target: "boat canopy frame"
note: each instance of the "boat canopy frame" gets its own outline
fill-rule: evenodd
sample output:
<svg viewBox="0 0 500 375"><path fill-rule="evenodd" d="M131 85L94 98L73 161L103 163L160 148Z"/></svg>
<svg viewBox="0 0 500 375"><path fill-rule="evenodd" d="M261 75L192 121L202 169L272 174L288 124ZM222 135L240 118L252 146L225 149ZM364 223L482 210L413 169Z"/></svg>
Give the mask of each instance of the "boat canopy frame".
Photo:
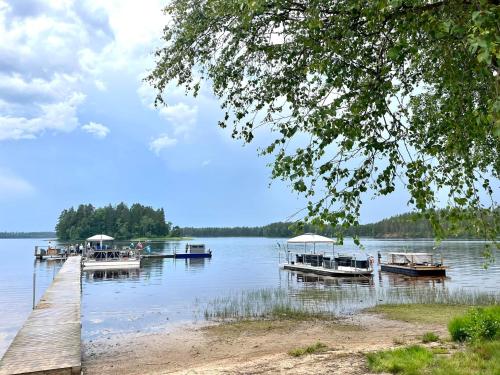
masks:
<svg viewBox="0 0 500 375"><path fill-rule="evenodd" d="M312 243L313 247L313 254L316 254L316 244L332 244L332 258L334 258L336 240L323 236L312 233L305 233L305 234L297 236L287 240L286 244L287 254L287 260L289 263L289 255L291 252L288 245L298 245L303 244L304 248L304 254L307 253L307 245Z"/></svg>

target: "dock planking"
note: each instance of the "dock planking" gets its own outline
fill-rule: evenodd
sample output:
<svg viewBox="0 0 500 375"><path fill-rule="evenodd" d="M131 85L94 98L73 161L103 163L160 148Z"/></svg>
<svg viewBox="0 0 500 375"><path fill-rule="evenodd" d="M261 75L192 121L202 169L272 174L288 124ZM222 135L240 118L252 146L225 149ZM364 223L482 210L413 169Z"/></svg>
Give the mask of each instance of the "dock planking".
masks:
<svg viewBox="0 0 500 375"><path fill-rule="evenodd" d="M15 374L81 374L81 322L80 318L81 296L81 256L75 256L68 258L16 336L0 362L0 375Z"/></svg>

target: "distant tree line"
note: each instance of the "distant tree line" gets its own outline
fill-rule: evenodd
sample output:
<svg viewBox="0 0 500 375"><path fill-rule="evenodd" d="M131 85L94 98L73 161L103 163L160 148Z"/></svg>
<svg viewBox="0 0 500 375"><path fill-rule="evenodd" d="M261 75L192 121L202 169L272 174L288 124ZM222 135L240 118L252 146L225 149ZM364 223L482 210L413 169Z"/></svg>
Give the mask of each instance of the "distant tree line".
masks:
<svg viewBox="0 0 500 375"><path fill-rule="evenodd" d="M168 236L171 232L172 228L171 223L165 220L165 214L163 208L156 209L136 203L129 208L125 203L121 203L115 206L109 205L104 207L96 208L90 204L84 205L79 205L76 209L72 207L68 209L63 210L59 217L56 227L56 233L58 238L62 240L77 240L84 239L96 234L106 234L119 239L129 239L137 237L159 237Z"/></svg>
<svg viewBox="0 0 500 375"><path fill-rule="evenodd" d="M356 235L360 237L387 238L434 238L433 228L429 220L416 213L407 213L388 218L375 223L367 224L348 228L336 227L336 228L329 226L321 228L308 224L300 227L291 222L278 222L259 227L214 227L196 228L190 227L180 228L181 236L202 237L248 237L252 236L259 237L290 237L302 233L314 233L324 235L330 237L335 237L340 233L344 236L351 237ZM472 232L470 227L463 223L448 234L448 238L480 238L481 236L476 233Z"/></svg>
<svg viewBox="0 0 500 375"><path fill-rule="evenodd" d="M56 233L54 232L0 232L0 239L17 239L38 238L52 238L56 237Z"/></svg>

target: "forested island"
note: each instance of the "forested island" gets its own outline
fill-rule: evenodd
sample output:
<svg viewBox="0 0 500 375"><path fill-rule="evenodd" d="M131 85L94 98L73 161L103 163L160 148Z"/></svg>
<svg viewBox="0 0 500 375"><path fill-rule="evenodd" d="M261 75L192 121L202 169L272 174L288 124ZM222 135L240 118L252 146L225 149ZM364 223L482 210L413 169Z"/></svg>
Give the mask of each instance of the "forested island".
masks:
<svg viewBox="0 0 500 375"><path fill-rule="evenodd" d="M434 238L435 234L429 220L416 213L406 213L388 218L375 223L360 225L358 227L342 228L334 228L330 226L322 229L306 223L300 232L321 234L330 237L334 237L340 232L347 237L351 237L356 235L361 237L384 238ZM214 227L196 228L190 227L180 228L181 236L204 237L229 237L233 236L238 237L291 237L297 234L292 222L276 222L264 226L256 227ZM459 230L447 236L449 238L458 238L462 239L473 238L481 238L470 231L468 226L462 225Z"/></svg>
<svg viewBox="0 0 500 375"><path fill-rule="evenodd" d="M90 204L80 205L76 209L72 207L68 209L63 210L59 217L56 227L56 233L59 240L78 240L87 238L95 234L104 233L118 239L128 239L140 237L158 237L177 236L179 233L178 229L165 219L165 213L163 208L156 209L136 203L129 207L123 202L115 206L109 205L97 208Z"/></svg>
<svg viewBox="0 0 500 375"><path fill-rule="evenodd" d="M43 231L41 232L0 232L0 239L17 239L36 238L55 238L57 233L48 231L44 232Z"/></svg>
<svg viewBox="0 0 500 375"><path fill-rule="evenodd" d="M100 208L96 208L90 204L80 205L76 209L72 207L61 212L56 228L56 232L0 232L0 238L52 238L56 237L61 240L81 240L98 233L105 233L118 239L157 238L203 237L291 237L299 233L316 233L335 238L339 232L346 237L356 236L378 238L435 238L435 234L429 220L416 213L407 213L391 217L378 222L345 229L329 227L321 228L306 224L298 231L297 226L290 222L277 222L262 226L248 227L244 226L234 227L183 227L175 226L165 219L165 213L163 208L156 209L136 203L129 207L124 202L115 206L109 205ZM473 233L467 225L461 225L458 230L446 238L469 239L482 238Z"/></svg>

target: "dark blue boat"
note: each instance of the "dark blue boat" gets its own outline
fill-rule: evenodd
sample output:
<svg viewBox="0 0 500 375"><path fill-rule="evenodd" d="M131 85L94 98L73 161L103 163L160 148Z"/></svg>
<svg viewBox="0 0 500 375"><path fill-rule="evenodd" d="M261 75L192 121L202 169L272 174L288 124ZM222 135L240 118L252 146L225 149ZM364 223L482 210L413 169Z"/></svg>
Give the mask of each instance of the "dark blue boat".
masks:
<svg viewBox="0 0 500 375"><path fill-rule="evenodd" d="M205 245L201 244L186 244L185 252L183 253L174 253L174 258L179 259L202 258L210 258L212 257L212 253L210 250L206 251L205 249Z"/></svg>
<svg viewBox="0 0 500 375"><path fill-rule="evenodd" d="M196 254L198 253L178 253L174 254L174 258L179 259L198 258L210 258L212 257L212 253L210 251L206 253Z"/></svg>

